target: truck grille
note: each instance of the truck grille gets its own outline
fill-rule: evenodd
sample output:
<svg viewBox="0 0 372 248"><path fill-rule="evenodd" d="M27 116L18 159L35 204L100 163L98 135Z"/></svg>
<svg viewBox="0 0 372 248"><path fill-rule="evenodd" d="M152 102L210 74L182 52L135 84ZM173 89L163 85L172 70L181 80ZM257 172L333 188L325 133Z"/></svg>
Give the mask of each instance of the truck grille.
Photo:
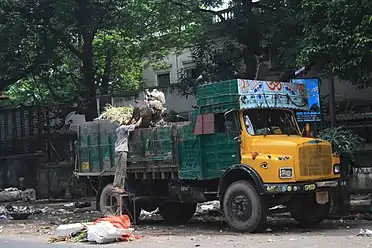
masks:
<svg viewBox="0 0 372 248"><path fill-rule="evenodd" d="M307 145L299 147L299 153L300 173L301 177L315 176L319 176L330 175L332 172L332 154L331 147L327 145L317 144L319 145Z"/></svg>

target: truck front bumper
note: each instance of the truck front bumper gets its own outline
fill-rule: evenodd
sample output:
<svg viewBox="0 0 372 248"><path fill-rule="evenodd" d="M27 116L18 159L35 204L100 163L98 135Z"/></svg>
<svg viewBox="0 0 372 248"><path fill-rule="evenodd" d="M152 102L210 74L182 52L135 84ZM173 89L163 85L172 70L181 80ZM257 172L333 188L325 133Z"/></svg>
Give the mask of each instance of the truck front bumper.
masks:
<svg viewBox="0 0 372 248"><path fill-rule="evenodd" d="M262 189L263 187L263 194L276 194L281 193L279 194L287 193L285 194L292 193L290 194L297 193L303 193L320 191L321 190L346 186L346 180L336 179L331 180L312 182L290 183L268 184L263 184Z"/></svg>

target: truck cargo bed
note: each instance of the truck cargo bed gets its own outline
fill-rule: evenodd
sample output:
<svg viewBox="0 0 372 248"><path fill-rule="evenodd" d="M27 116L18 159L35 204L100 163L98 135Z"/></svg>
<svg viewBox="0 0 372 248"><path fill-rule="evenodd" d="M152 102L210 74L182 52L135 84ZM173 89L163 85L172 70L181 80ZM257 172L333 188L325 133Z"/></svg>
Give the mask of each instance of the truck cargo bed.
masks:
<svg viewBox="0 0 372 248"><path fill-rule="evenodd" d="M191 133L191 129L188 122L182 123L175 123L171 125L144 129L137 129L131 134L129 139L128 168L128 177L141 178L174 178L178 176L179 160L179 137L183 137L184 142L186 133ZM78 175L90 176L105 175L113 175L115 171L115 159L116 125L108 121L96 121L85 123L79 126L78 133L77 152L76 171Z"/></svg>

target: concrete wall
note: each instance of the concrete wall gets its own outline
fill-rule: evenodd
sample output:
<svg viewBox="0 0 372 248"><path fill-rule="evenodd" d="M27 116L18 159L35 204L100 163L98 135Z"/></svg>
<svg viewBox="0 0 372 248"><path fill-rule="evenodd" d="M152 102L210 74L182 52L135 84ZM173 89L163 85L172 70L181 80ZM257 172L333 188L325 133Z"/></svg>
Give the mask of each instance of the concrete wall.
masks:
<svg viewBox="0 0 372 248"><path fill-rule="evenodd" d="M348 182L349 186L349 190L352 192L370 192L372 188L372 168L370 167L366 167L362 168L353 168L353 175L349 178Z"/></svg>
<svg viewBox="0 0 372 248"><path fill-rule="evenodd" d="M168 56L164 58L164 62L168 65L167 69L156 70L150 67L145 69L142 74L143 80L146 87L154 87L158 86L157 79L157 75L169 72L170 74L170 84L174 84L178 82L179 76L178 72L182 69L195 68L195 63L193 63L191 55L190 50L186 49L179 55L172 53L168 55Z"/></svg>

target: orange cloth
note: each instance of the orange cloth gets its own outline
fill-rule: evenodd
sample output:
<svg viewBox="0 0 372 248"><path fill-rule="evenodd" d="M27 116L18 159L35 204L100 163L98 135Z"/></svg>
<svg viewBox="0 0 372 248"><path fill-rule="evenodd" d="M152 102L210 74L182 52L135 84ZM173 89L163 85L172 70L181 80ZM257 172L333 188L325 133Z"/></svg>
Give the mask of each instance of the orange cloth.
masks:
<svg viewBox="0 0 372 248"><path fill-rule="evenodd" d="M92 224L96 224L100 222L105 221L112 223L114 227L118 228L119 229L126 229L130 228L131 224L130 219L128 215L124 215L120 216L108 216L97 220ZM122 241L129 241L140 238L137 236L131 233L124 234L121 238Z"/></svg>

